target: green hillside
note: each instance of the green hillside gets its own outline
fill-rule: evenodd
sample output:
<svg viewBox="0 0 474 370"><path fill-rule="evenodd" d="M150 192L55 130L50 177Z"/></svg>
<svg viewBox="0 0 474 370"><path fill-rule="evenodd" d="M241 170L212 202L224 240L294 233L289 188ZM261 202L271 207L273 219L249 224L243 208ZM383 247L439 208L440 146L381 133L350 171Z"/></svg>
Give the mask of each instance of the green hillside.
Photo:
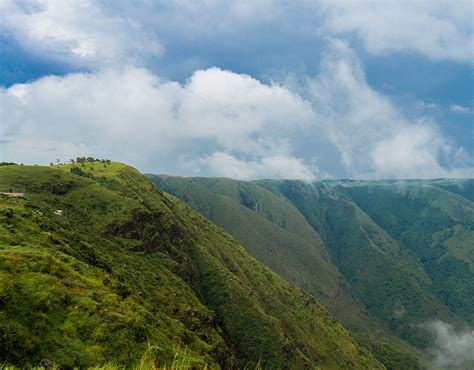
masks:
<svg viewBox="0 0 474 370"><path fill-rule="evenodd" d="M426 267L420 254L415 253L414 248L409 248L391 232L389 227L372 218L372 213L365 213L366 209L359 198L352 197L355 191L349 189L360 189L365 186L387 189L386 193L377 199L372 193L365 199L371 199L374 206L385 205L385 211L390 220L409 235L411 231L430 240L439 236L440 230L435 223L425 223L423 228L416 224L408 224L401 214L400 207L410 209L410 213L416 217L422 211L402 198L390 201L388 194L395 187L410 187L416 192L421 192L426 185L424 181L388 182L339 181L310 184L288 181L263 181L258 183L288 200L300 210L315 229L319 230L332 257L332 261L336 264L356 295L361 299L371 313L385 323L394 334L421 348L426 348L430 342L430 336L420 328L421 323L437 319L463 326L468 317L474 317L473 306L462 302L455 310L437 294L431 271ZM466 227L459 249L473 251L474 239L468 230L472 230L472 223L474 215L472 203L459 197L464 207L461 212L464 216ZM468 281L457 280L457 288L468 292L473 278L464 274ZM424 193L425 202L435 202L434 193ZM436 208L429 211L434 219L444 217ZM443 199L452 207L457 208L459 202L454 199ZM463 274L465 269L455 265L456 274ZM431 249L425 249L427 259ZM466 311L465 315L459 315L460 310ZM457 220L453 219L449 222L456 224Z"/></svg>
<svg viewBox="0 0 474 370"><path fill-rule="evenodd" d="M175 195L186 202L202 214L229 232L255 257L287 280L302 288L316 297L347 327L362 333L385 335L383 328L367 311L361 302L352 295L350 288L335 265L331 263L329 255L320 236L293 205L282 199L255 183L219 178L186 178L150 175L151 179L161 188Z"/></svg>
<svg viewBox="0 0 474 370"><path fill-rule="evenodd" d="M435 182L436 186L425 184L417 186L402 186L398 185L345 187L345 189L367 214L405 248L417 257L430 279L430 289L450 310L474 325L474 204L466 198L445 190ZM455 188L452 182L448 188ZM463 185L456 188L468 188Z"/></svg>
<svg viewBox="0 0 474 370"><path fill-rule="evenodd" d="M144 353L155 362L155 366L165 366L177 358L185 361L188 367L254 367L258 363L266 368L383 368L381 364L365 349L310 295L288 283L253 258L225 232L172 196L162 192L149 180L134 169L118 163L93 162L77 166L66 165L50 167L28 166L0 166L0 191L24 193L25 198L0 195L0 363L27 366L42 364L69 367L87 367L111 362L128 367L138 363Z"/></svg>
<svg viewBox="0 0 474 370"><path fill-rule="evenodd" d="M411 349L392 337L387 332L421 349L429 347L432 339L430 334L421 327L423 323L436 319L460 326L473 321L472 287L474 278L470 269L474 260L473 204L466 198L471 189L469 180L402 181L334 181L310 184L298 181L279 181L267 180L244 182L227 179L185 178L151 175L152 179L164 189L174 194L233 235L254 256L286 279L303 288L315 296L344 324L372 342L386 342L415 354ZM417 201L409 202L394 190L409 187Z"/></svg>

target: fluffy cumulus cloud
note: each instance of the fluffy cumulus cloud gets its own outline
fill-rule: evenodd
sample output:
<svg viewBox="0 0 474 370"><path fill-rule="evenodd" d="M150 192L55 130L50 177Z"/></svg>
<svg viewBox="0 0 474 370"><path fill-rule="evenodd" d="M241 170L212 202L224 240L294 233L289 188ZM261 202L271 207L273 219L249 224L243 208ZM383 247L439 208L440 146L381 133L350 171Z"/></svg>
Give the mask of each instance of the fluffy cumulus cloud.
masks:
<svg viewBox="0 0 474 370"><path fill-rule="evenodd" d="M32 53L86 68L90 72L44 77L35 81L0 89L0 155L2 160L48 163L56 158L66 159L79 155L92 155L126 161L144 170L156 172L163 168L172 173L210 174L242 178L283 177L309 180L330 175L355 177L388 178L474 176L473 162L468 151L450 140L440 124L428 116L409 117L392 100L369 85L364 68L352 45L340 39L354 33L370 53L379 54L408 50L436 60L472 61L472 5L461 1L452 6L445 2L421 2L400 4L396 2L305 2L301 4L268 0L255 2L237 1L227 4L212 0L190 1L125 2L32 0L28 2L5 0L0 2L0 30L16 40ZM213 49L246 48L246 43L234 36L245 30L257 37L266 28L277 24L297 35L312 35L327 47L320 60L313 61L319 72L313 76L299 75L292 80L290 73L279 83L262 81L245 74L214 68L196 69L185 82L170 81L145 62L150 58L165 58L166 52L162 38L169 42L186 39L189 45L212 42ZM472 108L454 104L449 108L453 113L471 114ZM342 172L333 172L327 156L333 156Z"/></svg>
<svg viewBox="0 0 474 370"><path fill-rule="evenodd" d="M143 5L147 12L154 13L159 20L155 26L158 31L164 31L176 24L182 25L181 31L191 37L200 37L212 35L213 38L227 38L234 33L253 27L269 24L274 28L284 27L295 35L305 33L324 38L329 34L338 37L355 34L369 52L376 54L384 54L401 51L415 52L434 60L449 60L472 63L474 40L472 21L473 4L470 0L447 1L449 0L401 2L393 0L383 1L376 0L346 1L319 0L315 1L292 1L267 0L253 1L239 0L228 2L209 0L190 1L174 0Z"/></svg>
<svg viewBox="0 0 474 370"><path fill-rule="evenodd" d="M18 40L23 47L31 52L79 66L97 67L127 62L135 64L148 55L156 56L162 52L162 46L154 34L145 31L139 20L130 19L125 15L112 15L107 13L106 9L99 6L99 2L87 0L69 0L65 1L49 0L16 1L11 0L1 0L0 5L0 29L5 33L9 33Z"/></svg>
<svg viewBox="0 0 474 370"><path fill-rule="evenodd" d="M287 150L286 144L269 140L273 134L278 138L284 136L285 129L291 129L309 122L312 118L311 106L297 95L278 85L266 85L248 76L212 68L207 70L195 72L188 82L184 91L183 100L180 104L179 118L185 126L183 134L198 137L206 137L213 136L223 147L250 154L262 155ZM263 138L258 133L265 133Z"/></svg>
<svg viewBox="0 0 474 370"><path fill-rule="evenodd" d="M272 178L297 179L308 181L315 180L317 175L319 179L325 175L316 168L305 165L303 160L282 154L265 156L256 160L245 161L237 158L230 153L222 152L215 152L210 155L202 157L197 160L189 162L187 166L193 166L197 164L197 168L204 168L208 174L241 179Z"/></svg>
<svg viewBox="0 0 474 370"><path fill-rule="evenodd" d="M442 369L465 370L474 368L474 331L469 329L457 331L450 325L441 321L435 321L426 326L435 336L435 341L434 345L430 350L434 359L434 365L438 368Z"/></svg>
<svg viewBox="0 0 474 370"><path fill-rule="evenodd" d="M208 147L202 160L188 159L196 165L211 168L218 174L230 173L240 177L258 177L260 172L270 177L283 177L285 172L281 169L297 165L289 171L296 177L310 178L310 172L301 161L292 157L290 143L280 137L285 131L308 125L313 116L309 103L279 85L265 85L250 77L214 68L197 72L184 84L163 80L143 69L128 68L120 70L107 70L97 73L72 74L62 77L46 77L29 84L20 84L1 91L2 121L0 136L2 140L2 157L28 162L34 158L37 162L47 163L59 156L64 159L87 153L92 153L141 165L151 158L159 158L165 154L180 156L182 166L187 168L185 157L190 142L198 141ZM247 162L235 158L239 155L244 155L248 158ZM249 168L246 172L242 172L242 167L248 162ZM221 150L230 153L227 158L222 156ZM220 162L221 170L216 167Z"/></svg>
<svg viewBox="0 0 474 370"><path fill-rule="evenodd" d="M253 1L239 0L228 2L209 0L190 1L176 0L140 1L70 0L66 1L48 0L34 0L26 1L4 0L0 2L0 23L2 31L10 33L26 48L41 53L45 56L88 66L110 65L120 60L137 64L150 55L158 55L164 51L163 40L168 44L180 40L196 40L199 44L213 39L215 47L237 40L236 35L252 30L255 37L272 38L264 29L285 30L289 39L304 35L309 36L308 40L324 39L328 36L344 37L355 34L369 53L380 54L402 51L414 52L434 60L449 60L472 63L474 42L472 19L473 6L470 0L401 2L397 1L330 1L326 0L293 2L270 0ZM240 43L236 46L246 48L245 44Z"/></svg>
<svg viewBox="0 0 474 370"><path fill-rule="evenodd" d="M397 108L389 98L373 90L368 84L360 60L346 43L337 40L332 42L323 60L319 75L307 81L307 93L315 111L317 126L325 133L341 154L342 162L347 171L354 177L371 178L417 178L460 176L472 176L472 162L463 149L455 146L444 137L436 123L424 117L416 119L407 119ZM442 165L449 162L449 166Z"/></svg>
<svg viewBox="0 0 474 370"><path fill-rule="evenodd" d="M376 54L385 54L395 51L405 51L416 52L435 60L451 60L472 63L473 59L474 38L472 22L473 6L472 1L457 0L453 1L415 1L411 2L403 1L335 1L323 0L321 5L326 11L323 22L322 29L336 35L344 35L355 33L361 40L369 52Z"/></svg>
<svg viewBox="0 0 474 370"><path fill-rule="evenodd" d="M157 166L147 167L146 163L168 161L167 167L183 173L219 175L246 179L266 177L312 179L326 177L332 168L318 168L313 160L326 155L317 145L303 156L295 154L302 139L312 138L325 141L337 149L343 166L349 176L362 178L467 177L473 174L472 160L463 148L458 148L446 139L436 123L422 117L415 120L408 120L388 98L373 90L368 84L359 59L343 41L333 41L321 63L319 74L299 84L265 84L249 76L215 68L197 71L183 84L163 79L142 68L105 69L99 72L71 74L61 77L46 77L28 84L20 84L1 90L2 122L0 132L2 158L24 162L34 160L45 164L59 157L65 159L89 153L125 161L154 172Z"/></svg>

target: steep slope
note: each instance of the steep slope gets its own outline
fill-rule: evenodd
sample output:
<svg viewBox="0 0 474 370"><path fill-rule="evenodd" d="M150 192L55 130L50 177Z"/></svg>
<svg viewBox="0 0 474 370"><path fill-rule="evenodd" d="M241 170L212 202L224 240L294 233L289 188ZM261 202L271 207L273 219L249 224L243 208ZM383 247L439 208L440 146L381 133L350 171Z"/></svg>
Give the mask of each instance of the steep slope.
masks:
<svg viewBox="0 0 474 370"><path fill-rule="evenodd" d="M288 200L280 198L254 182L247 182L218 178L189 178L149 175L160 187L180 198L233 235L255 257L286 279L303 288L312 294L326 306L345 325L363 336L365 341L373 341L373 347L378 346L386 352L388 347L397 352L393 347L388 346L381 348L381 342L386 342L413 353L411 349L389 334L387 329L382 326L374 316L370 315L364 305L350 293L354 290L344 279L338 269L327 256L331 249L326 250L317 229L329 235L333 234L324 214L319 215L313 209L307 213L314 224L319 226L313 229L302 214ZM305 194L304 188L310 193L303 203L311 207L312 202L324 209L315 196L316 188L307 189L304 183L289 181L285 183L294 187L292 194ZM403 368L400 364L402 356L399 349L398 354L379 358L389 367L394 364L396 368ZM268 186L281 184L277 182L264 182ZM409 364L406 368L413 368L417 365L407 360ZM391 357L397 359L396 363L387 363ZM341 225L345 226L347 221L342 219Z"/></svg>
<svg viewBox="0 0 474 370"><path fill-rule="evenodd" d="M377 324L371 320L361 305L350 294L350 290L338 270L329 260L329 256L318 233L310 226L296 208L259 186L255 184L226 179L194 178L185 178L149 175L159 187L185 201L195 209L229 232L255 257L287 280L302 288L315 296L320 301L347 326L362 330L370 326L372 332L377 330Z"/></svg>
<svg viewBox="0 0 474 370"><path fill-rule="evenodd" d="M193 367L206 363L212 366L253 366L258 362L269 368L382 368L371 354L355 342L346 330L311 296L289 284L254 259L227 234L175 198L160 191L147 179L132 168L116 163L109 164L93 162L74 169L70 166L53 167L5 166L0 168L0 190L25 193L26 198L0 197L0 313L0 361L20 365L44 362L85 367L112 360L129 365L135 363L146 350L166 365L176 354L187 357Z"/></svg>
<svg viewBox="0 0 474 370"><path fill-rule="evenodd" d="M431 279L416 255L393 238L366 214L340 187L340 182L330 182L310 184L288 181L262 181L261 185L288 199L304 214L307 219L321 234L331 254L333 260L360 299L364 302L370 312L388 325L393 333L415 345L424 348L430 344L430 335L419 326L428 321L437 319L460 325L464 322L442 302L436 296L431 289ZM392 220L398 220L396 209L392 215Z"/></svg>
<svg viewBox="0 0 474 370"><path fill-rule="evenodd" d="M348 192L354 201L379 225L404 247L415 255L419 260L430 279L430 290L452 311L474 325L474 204L465 198L445 190L437 180L434 187L431 183L416 185L410 183L398 184L386 184L354 186L345 186L344 190ZM456 186L456 182L451 181L447 189L469 189L463 180L460 186ZM447 181L441 183L446 185Z"/></svg>
<svg viewBox="0 0 474 370"><path fill-rule="evenodd" d="M419 348L428 348L432 342L431 333L425 330L423 324L435 320L442 320L459 327L472 323L474 302L472 266L474 262L474 209L470 197L473 180L346 181L327 181L310 184L299 181L283 181L265 180L246 182L217 178L186 178L150 175L155 182L184 201L231 233L251 254L288 280L305 289L324 303L328 309L347 325L363 336L367 329L382 322L391 333ZM397 345L401 344L381 331L374 336ZM345 307L333 303L339 299ZM352 310L353 316L343 314Z"/></svg>
<svg viewBox="0 0 474 370"><path fill-rule="evenodd" d="M432 185L448 191L452 193L460 195L474 203L474 179L458 179L454 180L448 179L444 179L440 180L434 180L429 183Z"/></svg>

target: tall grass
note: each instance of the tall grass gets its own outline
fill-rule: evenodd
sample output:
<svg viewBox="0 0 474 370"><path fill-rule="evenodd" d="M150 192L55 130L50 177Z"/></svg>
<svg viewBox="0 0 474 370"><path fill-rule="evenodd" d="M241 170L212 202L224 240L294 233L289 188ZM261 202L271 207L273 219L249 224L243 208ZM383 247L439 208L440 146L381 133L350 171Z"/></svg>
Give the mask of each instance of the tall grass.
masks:
<svg viewBox="0 0 474 370"><path fill-rule="evenodd" d="M182 370L193 369L208 370L209 368L207 364L205 364L198 366L192 361L192 357L188 355L186 349L182 349L181 347L176 347L173 361L171 363L160 365L160 359L158 354L160 351L160 347L148 344L148 347L145 351L137 364L131 369L136 370ZM92 370L124 370L129 368L114 361L112 361L102 365L90 368ZM61 369L61 365L55 364L44 366L45 365L34 366L29 369L33 370L57 370ZM5 364L0 364L0 370L15 370L19 368L12 366ZM260 370L261 368L258 364L256 369Z"/></svg>

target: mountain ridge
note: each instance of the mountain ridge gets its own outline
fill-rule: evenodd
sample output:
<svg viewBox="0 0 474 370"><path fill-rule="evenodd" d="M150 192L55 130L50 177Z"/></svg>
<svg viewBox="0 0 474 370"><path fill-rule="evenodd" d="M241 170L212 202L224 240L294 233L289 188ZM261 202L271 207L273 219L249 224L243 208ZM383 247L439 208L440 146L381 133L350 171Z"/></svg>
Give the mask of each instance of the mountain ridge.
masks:
<svg viewBox="0 0 474 370"><path fill-rule="evenodd" d="M2 275L0 287L0 333L2 362L22 366L46 363L85 367L113 361L133 366L144 352L165 367L177 356L186 360L190 367L244 367L260 365L271 368L385 368L369 351L362 346L310 295L288 283L252 257L229 235L176 198L163 192L136 170L116 162L106 163L94 161L83 165L37 166L0 166L0 187L26 193L23 199L0 197L0 271ZM30 305L21 304L28 301L37 303Z"/></svg>
<svg viewBox="0 0 474 370"><path fill-rule="evenodd" d="M434 187L436 193L443 192L446 204L457 204L460 200L467 211L463 213L468 222L463 226L458 226L449 242L464 251L465 260L474 261L472 254L467 254L474 244L472 230L472 203L469 199L474 181L469 179L367 181L355 180L332 180L313 183L291 180L258 180L246 182L222 178L190 178L148 175L166 191L173 193L199 210L197 192L193 187L200 185L201 195L209 191L231 199L255 214L271 219L261 211L262 204L255 208L258 191L254 189L254 194L248 194L242 199L227 187L237 188L239 184L262 187L286 202L288 208L296 208L322 240L331 262L342 274L349 287L377 321L382 321L385 328L394 335L418 348L427 348L431 340L430 333L422 331L419 325L430 320L439 319L461 327L466 325L474 315L466 298L462 301L457 300L458 308L454 311L446 305L446 300L441 298L437 288L433 287L431 270L427 269L420 256L395 235L384 230L388 224L373 219L374 213L366 207L359 207L352 194L361 189L381 189L387 187ZM268 256L262 257L255 252L251 235L245 235L235 226L237 219L242 220L242 211L235 215L234 222L220 223L222 227L232 234L256 257L290 281L302 285L295 276L291 276L280 266L268 262ZM325 304L346 325L363 335L365 329L349 321L316 289L306 288ZM213 214L200 210L214 222L233 217L233 211L224 207L219 213ZM472 275L464 275L464 279L450 280L464 290L460 296L468 297ZM443 230L433 229L426 230L427 235L433 234L444 243ZM443 213L442 217L452 217L438 207L427 212L436 215ZM383 336L379 331L378 336L396 345L401 345L388 336ZM276 246L279 242L279 236L269 240ZM457 216L452 221L463 224L461 219ZM398 199L394 204L403 204L404 199ZM261 228L264 223L260 222L253 227ZM374 285L379 279L382 285ZM366 196L367 203L372 198ZM397 218L389 218L395 223ZM425 250L430 250L428 243ZM379 199L380 205L385 204ZM301 264L300 269L306 268ZM253 203L248 201L253 198Z"/></svg>

